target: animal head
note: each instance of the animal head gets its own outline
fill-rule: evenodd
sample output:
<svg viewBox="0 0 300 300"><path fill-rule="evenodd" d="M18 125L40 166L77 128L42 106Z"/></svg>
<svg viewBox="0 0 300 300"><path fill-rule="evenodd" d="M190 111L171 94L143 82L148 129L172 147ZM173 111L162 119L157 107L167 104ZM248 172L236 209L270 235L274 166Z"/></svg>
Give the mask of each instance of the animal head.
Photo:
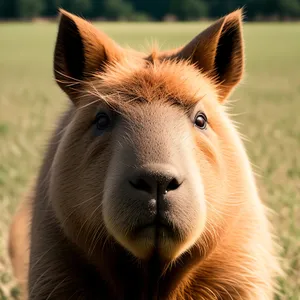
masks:
<svg viewBox="0 0 300 300"><path fill-rule="evenodd" d="M54 65L55 78L58 84L71 100L73 107L69 122L63 131L51 171L50 200L66 234L73 241L90 253L100 252L112 243L121 246L138 259L147 260L156 255L163 260L171 261L195 248L202 255L206 255L234 219L234 212L237 208L244 174L239 157L244 153L238 134L226 113L225 105L230 94L242 78L244 68L242 26L242 12L238 10L218 20L187 44L179 48L166 51L154 50L149 54L123 48L88 22L61 9L61 17L55 50Z"/></svg>

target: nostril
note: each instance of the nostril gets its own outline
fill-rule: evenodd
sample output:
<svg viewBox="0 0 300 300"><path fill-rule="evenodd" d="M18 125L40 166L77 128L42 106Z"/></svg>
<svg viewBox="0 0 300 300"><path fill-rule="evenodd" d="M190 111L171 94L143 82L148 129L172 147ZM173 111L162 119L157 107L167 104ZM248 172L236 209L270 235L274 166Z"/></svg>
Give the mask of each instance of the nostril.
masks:
<svg viewBox="0 0 300 300"><path fill-rule="evenodd" d="M142 178L138 178L135 180L131 180L129 181L130 183L135 189L148 192L149 193L153 192L152 191L151 185L148 183Z"/></svg>
<svg viewBox="0 0 300 300"><path fill-rule="evenodd" d="M157 197L179 188L183 181L183 178L178 174L177 170L169 166L157 165L151 165L135 171L130 177L127 182L131 187L130 192L134 195L139 195L141 191L152 195Z"/></svg>
<svg viewBox="0 0 300 300"><path fill-rule="evenodd" d="M166 192L173 190L175 190L179 187L181 183L180 184L176 178L173 178L169 183L166 188Z"/></svg>

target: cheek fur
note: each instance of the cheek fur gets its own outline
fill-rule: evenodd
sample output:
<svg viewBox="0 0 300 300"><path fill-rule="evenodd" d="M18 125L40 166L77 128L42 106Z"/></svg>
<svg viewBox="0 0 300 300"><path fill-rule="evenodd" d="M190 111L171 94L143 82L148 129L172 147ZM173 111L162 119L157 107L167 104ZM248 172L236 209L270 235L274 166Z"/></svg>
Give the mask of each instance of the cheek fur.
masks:
<svg viewBox="0 0 300 300"><path fill-rule="evenodd" d="M218 231L218 227L224 226L223 221L226 212L223 205L226 204L227 194L227 190L226 186L227 180L227 172L223 157L223 148L222 150L220 139L215 132L208 128L209 132L205 133L205 134L198 130L194 131L193 135L195 143L195 155L198 168L200 172L203 184L207 211L206 226L205 224L206 230L204 236L204 241L206 236L210 236L209 240L215 240L212 238Z"/></svg>
<svg viewBox="0 0 300 300"><path fill-rule="evenodd" d="M82 160L81 165L84 167L89 166L95 164L95 161L100 161L99 165L106 165L110 159L110 155L107 154L111 153L109 136L104 136L106 137L100 137L88 140L89 145L86 150Z"/></svg>
<svg viewBox="0 0 300 300"><path fill-rule="evenodd" d="M196 127L193 131L193 136L195 147L194 151L198 161L199 169L202 174L203 168L202 164L208 164L210 169L211 168L217 173L221 173L222 165L222 161L219 149L219 142L217 136L209 128L207 133L202 132L198 129Z"/></svg>

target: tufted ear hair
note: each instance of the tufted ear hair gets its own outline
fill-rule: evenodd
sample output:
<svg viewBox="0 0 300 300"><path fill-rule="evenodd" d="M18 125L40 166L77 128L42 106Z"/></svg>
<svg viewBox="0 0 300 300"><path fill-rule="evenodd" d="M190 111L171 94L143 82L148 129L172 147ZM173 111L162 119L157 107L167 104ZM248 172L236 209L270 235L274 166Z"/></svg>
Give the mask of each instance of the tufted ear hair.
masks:
<svg viewBox="0 0 300 300"><path fill-rule="evenodd" d="M244 72L244 45L242 31L242 10L237 10L218 20L198 35L186 45L171 55L180 59L188 59L201 71L205 73L216 81L218 85L219 97L220 102L224 101L229 95L233 89L241 80Z"/></svg>
<svg viewBox="0 0 300 300"><path fill-rule="evenodd" d="M56 81L58 84L70 97L74 101L73 97L78 89L77 85L81 81L87 80L93 73L105 71L105 66L109 63L120 58L122 54L122 48L118 45L104 33L96 29L91 23L60 8L60 20L54 54L54 72Z"/></svg>

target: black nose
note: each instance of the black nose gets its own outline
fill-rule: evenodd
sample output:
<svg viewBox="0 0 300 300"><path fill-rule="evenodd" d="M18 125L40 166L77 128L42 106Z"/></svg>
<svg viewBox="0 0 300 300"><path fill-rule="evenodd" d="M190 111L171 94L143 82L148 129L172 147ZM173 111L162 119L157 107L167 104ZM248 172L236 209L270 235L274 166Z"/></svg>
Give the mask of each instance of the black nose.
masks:
<svg viewBox="0 0 300 300"><path fill-rule="evenodd" d="M136 171L129 180L130 185L136 190L146 192L150 194L163 194L176 189L182 184L182 180L175 170L169 167L169 168L164 166L156 167L152 169L151 168L147 168L140 170Z"/></svg>

